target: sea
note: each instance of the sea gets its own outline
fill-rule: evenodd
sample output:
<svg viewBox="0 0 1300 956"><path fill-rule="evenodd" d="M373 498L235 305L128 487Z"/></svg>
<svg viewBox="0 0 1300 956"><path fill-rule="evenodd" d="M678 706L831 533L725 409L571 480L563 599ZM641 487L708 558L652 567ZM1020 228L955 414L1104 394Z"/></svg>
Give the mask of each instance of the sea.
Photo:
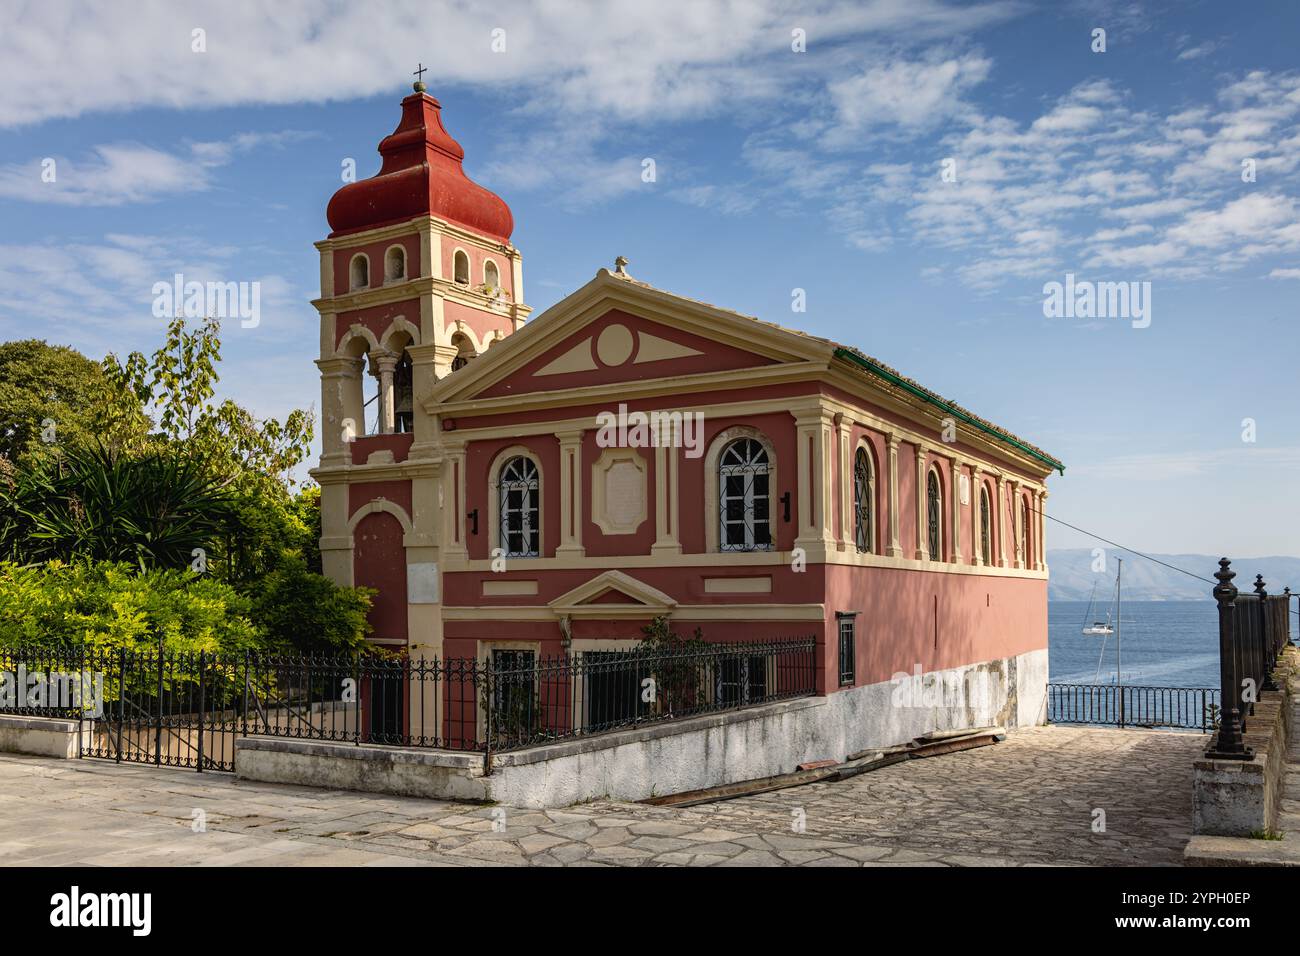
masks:
<svg viewBox="0 0 1300 956"><path fill-rule="evenodd" d="M1121 648L1123 683L1131 685L1218 688L1218 612L1214 601L1124 601L1122 607ZM1049 681L1069 683L1114 683L1117 669L1117 642L1114 635L1098 636L1081 634L1089 606L1087 601L1049 601Z"/></svg>

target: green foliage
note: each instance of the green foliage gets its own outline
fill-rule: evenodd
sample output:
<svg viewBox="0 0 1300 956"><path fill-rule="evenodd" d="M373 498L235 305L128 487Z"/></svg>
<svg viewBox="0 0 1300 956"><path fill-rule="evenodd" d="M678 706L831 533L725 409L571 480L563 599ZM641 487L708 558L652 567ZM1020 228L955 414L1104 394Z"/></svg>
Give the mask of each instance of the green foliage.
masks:
<svg viewBox="0 0 1300 956"><path fill-rule="evenodd" d="M305 561L297 555L284 557L279 566L252 582L246 590L251 602L252 616L261 627L265 644L269 649L284 651L358 651L364 648L366 635L371 629L366 617L371 597L375 592L370 589L340 587L319 574L309 571Z"/></svg>
<svg viewBox="0 0 1300 956"><path fill-rule="evenodd" d="M101 650L155 651L161 645L166 652L205 651L235 656L244 652L353 652L364 647L370 591L339 586L307 571L300 559L290 559L247 592L187 570L157 569L142 571L125 563L53 562L29 566L0 562L0 648L53 645Z"/></svg>
<svg viewBox="0 0 1300 956"><path fill-rule="evenodd" d="M27 567L0 562L0 648L14 648L30 645L56 645L101 650L155 651L161 645L168 652L201 651L234 654L259 647L260 631L250 618L251 602L226 584L181 570L154 570L141 572L127 564L53 563Z"/></svg>
<svg viewBox="0 0 1300 956"><path fill-rule="evenodd" d="M0 344L0 457L15 462L48 457L60 446L85 442L93 433L93 411L106 384L101 367L70 347L49 345L43 340L29 339ZM42 422L53 422L53 431L47 431ZM54 441L49 443L42 436L43 432Z"/></svg>
<svg viewBox="0 0 1300 956"><path fill-rule="evenodd" d="M681 636L674 631L667 616L658 616L642 628L643 636L638 645L638 650L646 652L665 653L703 649L708 646L703 636L702 629L698 627L689 638Z"/></svg>
<svg viewBox="0 0 1300 956"><path fill-rule="evenodd" d="M0 603L0 643L39 642L154 648L161 638L168 650L356 650L364 641L372 592L337 586L320 575L320 488L296 488L293 473L310 452L314 419L308 411L294 410L283 421L261 420L235 402L215 400L221 349L219 322L211 319L192 329L179 317L168 324L165 341L150 357L132 351L123 362L111 354L98 366L74 351L33 341L0 344L0 563ZM42 442L41 421L55 419L57 444ZM205 552L207 575L189 572L197 548Z"/></svg>
<svg viewBox="0 0 1300 956"><path fill-rule="evenodd" d="M699 626L690 637L684 637L673 630L667 616L658 616L642 628L643 636L637 647L638 652L662 656L655 660L652 676L655 682L656 707L663 714L688 712L707 698L708 680L708 667L698 653L709 647Z"/></svg>
<svg viewBox="0 0 1300 956"><path fill-rule="evenodd" d="M62 459L44 459L25 470L7 469L0 477L0 559L29 562L53 560L128 562L140 568L186 568L192 563L194 549L208 550L229 525L233 514L230 497L198 461L149 451L132 459L122 453L99 447L70 450Z"/></svg>
<svg viewBox="0 0 1300 956"><path fill-rule="evenodd" d="M260 419L233 401L214 402L221 353L220 322L209 318L197 329L189 329L180 316L169 323L165 342L148 360L140 352L132 352L123 363L112 353L104 359L103 374L110 387L98 407L98 427L110 443L138 450L161 442L203 461L219 481L243 495L274 500L284 499L286 486L294 484L292 472L309 454L313 435L313 415L305 410L293 410L284 421ZM142 427L142 415L157 430L149 434Z"/></svg>

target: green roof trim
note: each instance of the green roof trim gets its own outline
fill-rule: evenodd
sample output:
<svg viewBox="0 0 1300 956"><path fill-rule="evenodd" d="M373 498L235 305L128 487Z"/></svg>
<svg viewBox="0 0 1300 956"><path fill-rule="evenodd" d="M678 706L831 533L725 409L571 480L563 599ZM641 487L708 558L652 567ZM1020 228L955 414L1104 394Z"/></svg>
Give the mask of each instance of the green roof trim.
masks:
<svg viewBox="0 0 1300 956"><path fill-rule="evenodd" d="M1021 451L1064 475L1064 464L1013 436L980 420L953 403L938 396L852 349L837 347L834 353L835 357L849 361L861 368L885 380L927 403L940 408L969 425Z"/></svg>

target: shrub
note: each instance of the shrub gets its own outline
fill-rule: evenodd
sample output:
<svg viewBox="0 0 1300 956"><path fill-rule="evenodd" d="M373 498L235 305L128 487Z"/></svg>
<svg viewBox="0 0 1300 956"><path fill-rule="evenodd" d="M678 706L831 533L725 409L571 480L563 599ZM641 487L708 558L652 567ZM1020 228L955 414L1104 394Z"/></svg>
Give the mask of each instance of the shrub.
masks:
<svg viewBox="0 0 1300 956"><path fill-rule="evenodd" d="M0 647L13 648L38 644L111 651L153 651L161 647L168 652L201 651L236 654L259 647L261 630L250 618L251 602L229 586L187 571L167 570L140 571L124 563L50 563L27 567L0 562Z"/></svg>
<svg viewBox="0 0 1300 956"><path fill-rule="evenodd" d="M360 650L365 644L365 636L371 629L366 617L373 589L340 587L324 577L309 571L305 559L295 554L287 554L273 570L245 586L251 602L253 617L263 630L263 640L268 648L281 651L335 652Z"/></svg>

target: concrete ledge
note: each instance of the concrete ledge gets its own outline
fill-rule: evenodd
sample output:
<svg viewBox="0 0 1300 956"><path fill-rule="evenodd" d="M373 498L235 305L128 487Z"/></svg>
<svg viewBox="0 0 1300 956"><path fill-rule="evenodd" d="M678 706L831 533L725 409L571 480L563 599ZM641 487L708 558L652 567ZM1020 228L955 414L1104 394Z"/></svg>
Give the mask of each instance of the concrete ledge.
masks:
<svg viewBox="0 0 1300 956"><path fill-rule="evenodd" d="M82 745L82 736L88 743L91 731L89 724L81 724L76 720L13 715L0 715L0 752L21 753L60 758L75 758L80 756Z"/></svg>
<svg viewBox="0 0 1300 956"><path fill-rule="evenodd" d="M826 706L829 699L822 697L804 698L675 720L649 723L644 726L574 738L498 754L492 756L493 768L519 766L597 752L611 748L643 743L660 739L724 728L749 721L763 720Z"/></svg>
<svg viewBox="0 0 1300 956"><path fill-rule="evenodd" d="M432 799L482 801L491 799L482 774L482 755L415 748L387 747L285 738L252 736L235 740L235 775L241 779L383 793Z"/></svg>
<svg viewBox="0 0 1300 956"><path fill-rule="evenodd" d="M1255 752L1252 760L1197 759L1193 765L1193 832L1198 836L1247 838L1253 833L1272 832L1277 827L1286 777L1286 760L1289 743L1292 738L1292 690L1289 685L1296 673L1300 658L1296 648L1289 647L1284 650L1274 674L1280 690L1263 692L1247 722L1244 743ZM1217 744L1217 732L1211 739L1207 753ZM1213 844L1198 844L1198 853ZM1268 843L1281 841L1250 841Z"/></svg>
<svg viewBox="0 0 1300 956"><path fill-rule="evenodd" d="M1281 840L1270 840L1215 836L1193 836L1184 851L1184 863L1189 866L1210 867L1300 867L1300 840L1288 834Z"/></svg>
<svg viewBox="0 0 1300 956"><path fill-rule="evenodd" d="M559 807L594 799L641 800L789 773L802 764L824 760L843 761L850 753L906 742L934 731L996 725L1014 727L1042 723L1048 655L1041 650L926 675L956 684L971 674L990 677L988 686L996 690L987 700L947 702L901 701L889 681L813 698L802 698L586 736L493 755L490 773L484 774L483 754L254 736L236 741L236 775L244 779L450 800L491 801L523 808Z"/></svg>

